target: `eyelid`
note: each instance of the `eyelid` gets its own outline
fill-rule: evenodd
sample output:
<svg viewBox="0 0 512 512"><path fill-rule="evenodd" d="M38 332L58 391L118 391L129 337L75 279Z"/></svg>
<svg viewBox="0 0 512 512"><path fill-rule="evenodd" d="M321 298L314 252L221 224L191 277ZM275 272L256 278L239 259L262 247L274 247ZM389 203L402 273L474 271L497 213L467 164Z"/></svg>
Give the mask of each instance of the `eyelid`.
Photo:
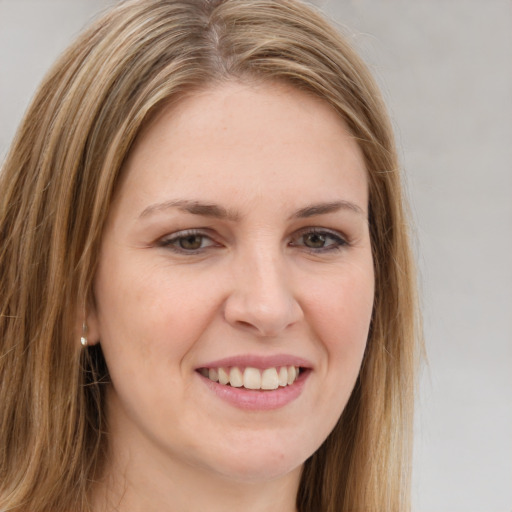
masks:
<svg viewBox="0 0 512 512"><path fill-rule="evenodd" d="M210 233L205 229L192 228L178 231L164 236L157 240L157 245L163 248L169 249L179 254L190 255L198 254L211 247L220 247L220 244L216 242ZM188 250L172 245L181 239L192 236L197 236L211 241L212 242L205 247L201 247L195 250Z"/></svg>
<svg viewBox="0 0 512 512"><path fill-rule="evenodd" d="M334 251L350 245L350 242L347 236L340 232L332 229L314 226L316 227L306 227L299 230L295 233L292 238L291 246L299 246L293 242L308 234L313 234L324 235L336 241L336 242L325 247L314 249L316 248L310 248L302 244L300 245L310 252L315 253Z"/></svg>

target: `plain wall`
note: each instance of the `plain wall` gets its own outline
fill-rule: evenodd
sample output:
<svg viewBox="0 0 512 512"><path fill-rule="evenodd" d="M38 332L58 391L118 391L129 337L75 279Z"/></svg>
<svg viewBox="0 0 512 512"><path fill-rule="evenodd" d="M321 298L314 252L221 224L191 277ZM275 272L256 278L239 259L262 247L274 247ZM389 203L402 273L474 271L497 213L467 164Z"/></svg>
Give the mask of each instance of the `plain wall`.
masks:
<svg viewBox="0 0 512 512"><path fill-rule="evenodd" d="M417 421L414 472L414 511L419 512L512 512L512 3L508 0L318 0L318 4L337 21L368 62L382 86L395 125L417 231L417 251L420 269L429 366L423 371ZM111 2L104 0L0 0L0 158L4 157L15 130L32 94L50 64L94 14Z"/></svg>

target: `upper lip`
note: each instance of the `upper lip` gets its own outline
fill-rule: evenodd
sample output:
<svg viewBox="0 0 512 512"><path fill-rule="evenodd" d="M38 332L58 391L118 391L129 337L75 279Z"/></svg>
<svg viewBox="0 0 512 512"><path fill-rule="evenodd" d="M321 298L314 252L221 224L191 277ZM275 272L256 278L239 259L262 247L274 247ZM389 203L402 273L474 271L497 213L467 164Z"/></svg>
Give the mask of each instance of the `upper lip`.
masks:
<svg viewBox="0 0 512 512"><path fill-rule="evenodd" d="M313 366L310 362L303 358L287 354L281 354L261 356L259 355L246 354L244 355L240 355L228 357L204 363L195 369L206 368L235 367L251 367L263 370L267 368L287 366L292 366L304 368L310 368Z"/></svg>

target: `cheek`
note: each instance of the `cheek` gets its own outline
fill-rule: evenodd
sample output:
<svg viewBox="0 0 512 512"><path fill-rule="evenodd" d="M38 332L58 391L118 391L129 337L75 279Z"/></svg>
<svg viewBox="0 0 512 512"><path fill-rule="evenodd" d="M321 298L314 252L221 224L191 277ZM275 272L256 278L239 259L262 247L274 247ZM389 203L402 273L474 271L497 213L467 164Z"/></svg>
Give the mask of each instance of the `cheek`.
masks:
<svg viewBox="0 0 512 512"><path fill-rule="evenodd" d="M174 404L185 399L186 391L183 386L183 374L188 368L182 364L211 320L214 298L195 286L189 277L181 277L178 271L171 272L167 266L136 266L132 260L126 257L123 263L105 265L99 269L95 283L95 291L100 331L100 342L115 390L124 411L140 425L145 424L144 417L151 417L153 410L160 410L160 421L169 423L169 417L173 417L172 406L165 410L162 404Z"/></svg>
<svg viewBox="0 0 512 512"><path fill-rule="evenodd" d="M211 295L212 286L201 286L188 276L181 276L179 271L162 266L152 266L147 268L125 258L125 261L105 265L99 269L95 283L95 290L101 343L105 352L115 353L116 357L109 358L117 363L119 357L129 360L129 353L133 362L155 359L159 361L167 359L177 361L191 346L208 323L214 313L215 300Z"/></svg>
<svg viewBox="0 0 512 512"><path fill-rule="evenodd" d="M374 292L374 283L373 268L370 261L364 265L351 268L338 276L334 276L321 287L317 287L316 293L310 294L308 301L308 309L311 320L311 326L315 332L315 337L320 343L327 356L325 360L328 367L326 370L332 380L336 380L338 389L351 389L357 377L366 345L373 308Z"/></svg>

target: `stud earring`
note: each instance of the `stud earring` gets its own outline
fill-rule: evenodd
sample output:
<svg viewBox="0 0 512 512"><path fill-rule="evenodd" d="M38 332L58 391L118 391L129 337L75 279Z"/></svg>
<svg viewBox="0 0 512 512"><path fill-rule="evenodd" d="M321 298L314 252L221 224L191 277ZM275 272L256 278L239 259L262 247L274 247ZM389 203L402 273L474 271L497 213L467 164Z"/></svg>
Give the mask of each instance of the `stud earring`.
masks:
<svg viewBox="0 0 512 512"><path fill-rule="evenodd" d="M88 341L86 336L87 332L87 325L84 321L82 328L82 335L80 339L80 342L83 347L85 347L88 345Z"/></svg>

